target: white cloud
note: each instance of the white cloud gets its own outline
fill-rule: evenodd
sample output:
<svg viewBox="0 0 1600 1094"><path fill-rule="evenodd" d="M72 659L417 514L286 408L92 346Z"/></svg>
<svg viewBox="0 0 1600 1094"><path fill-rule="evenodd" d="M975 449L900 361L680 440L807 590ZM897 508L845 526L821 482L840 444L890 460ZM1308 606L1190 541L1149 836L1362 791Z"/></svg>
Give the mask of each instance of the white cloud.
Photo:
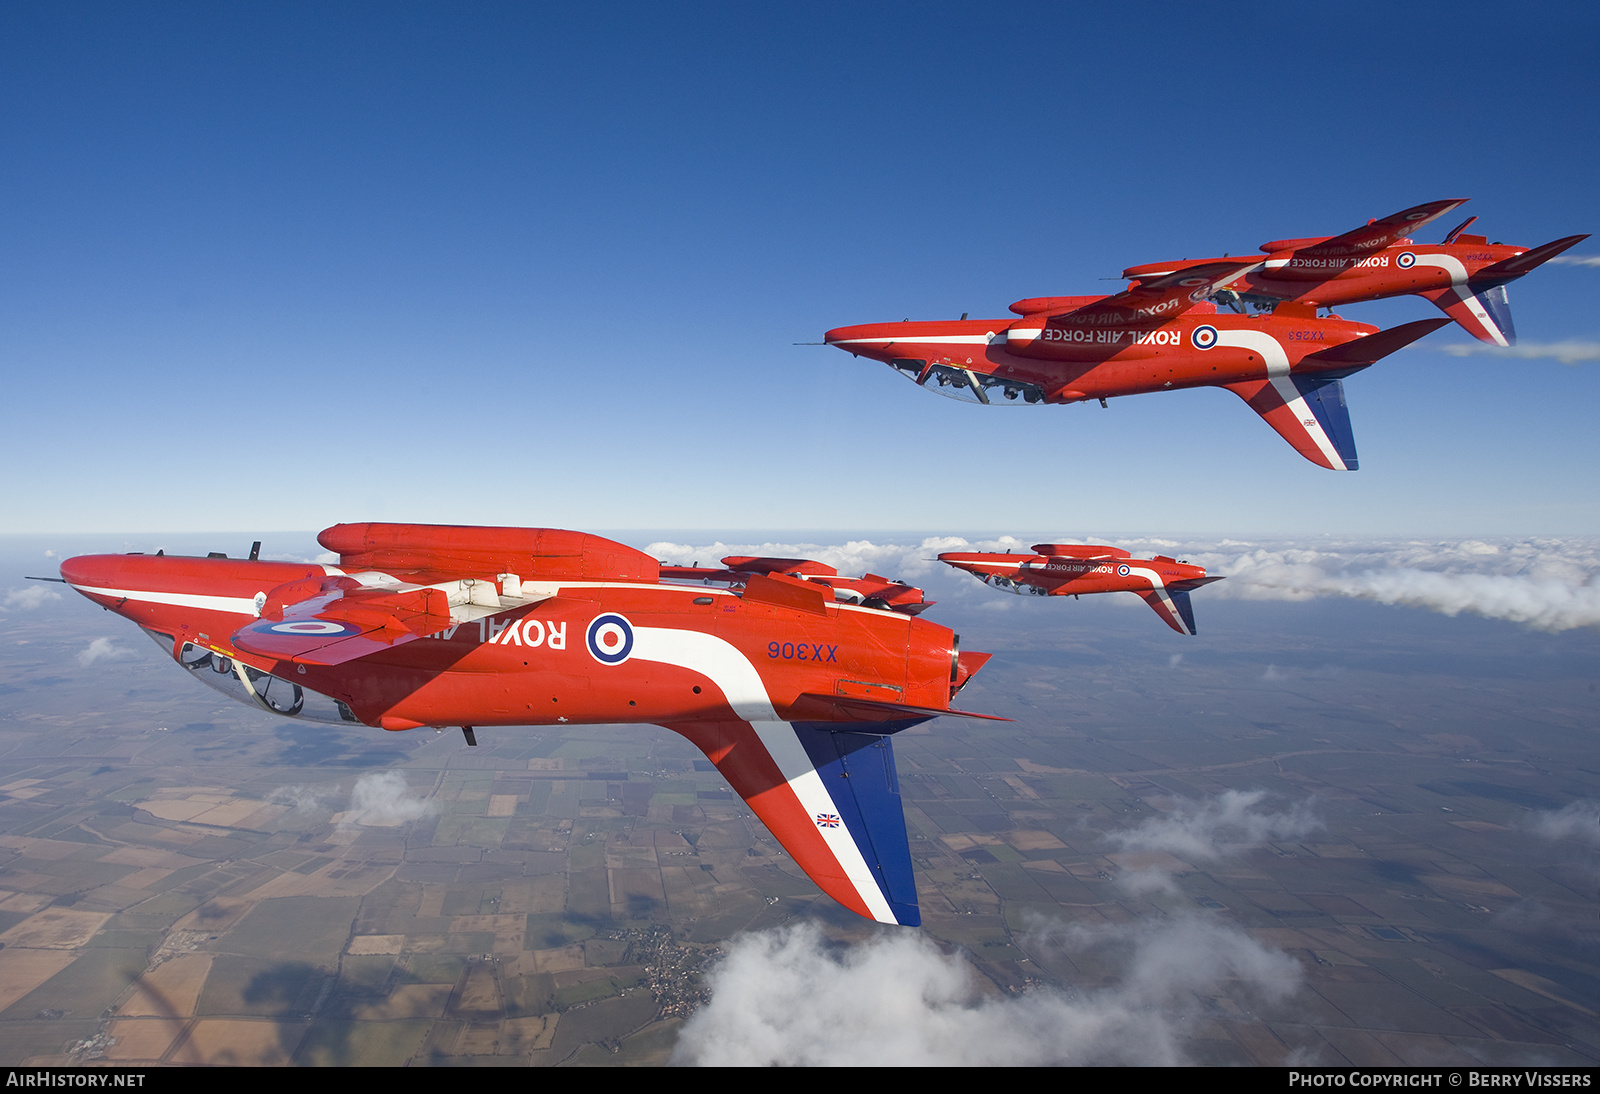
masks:
<svg viewBox="0 0 1600 1094"><path fill-rule="evenodd" d="M1471 539L1441 543L1387 542L1352 544L1333 550L1264 546L1234 555L1200 552L1191 557L1230 579L1204 591L1208 595L1290 600L1340 596L1429 609L1449 615L1468 612L1556 631L1600 624L1600 553L1594 540L1511 540L1495 543Z"/></svg>
<svg viewBox="0 0 1600 1094"><path fill-rule="evenodd" d="M61 599L60 594L55 590L43 585L9 589L0 600L0 608L7 609L34 610L48 602Z"/></svg>
<svg viewBox="0 0 1600 1094"><path fill-rule="evenodd" d="M1564 364L1573 365L1587 361L1600 360L1600 342L1577 340L1570 340L1554 343L1521 343L1513 346L1503 347L1480 342L1445 344L1433 347L1446 353L1460 357L1482 354L1523 359L1554 359Z"/></svg>
<svg viewBox="0 0 1600 1094"><path fill-rule="evenodd" d="M1595 267L1600 267L1600 256L1580 255L1559 255L1546 261L1550 264L1584 266Z"/></svg>
<svg viewBox="0 0 1600 1094"><path fill-rule="evenodd" d="M319 812L324 806L324 795L315 788L297 784L283 787L272 793L267 799L270 803L288 806L301 815Z"/></svg>
<svg viewBox="0 0 1600 1094"><path fill-rule="evenodd" d="M1208 801L1178 800L1168 813L1145 821L1130 830L1110 834L1110 840L1126 851L1164 851L1190 861L1215 861L1225 856L1238 855L1278 840L1296 840L1321 827L1309 801L1296 803L1286 811L1279 812L1257 809L1267 796L1267 792L1229 790Z"/></svg>
<svg viewBox="0 0 1600 1094"><path fill-rule="evenodd" d="M727 956L711 976L712 999L682 1028L674 1061L706 1065L902 1065L1180 1064L1188 1062L1186 1035L1200 1025L1203 995L1240 994L1266 1005L1282 1002L1297 988L1302 970L1287 954L1265 948L1237 927L1187 915L1146 925L1092 929L1043 925L1021 941L1028 950L1063 947L1075 955L1104 950L1117 975L1111 986L1069 995L1047 989L1016 997L994 995L965 959L942 953L923 934L907 931L884 932L866 943L843 948L830 946L811 925L740 936L730 943Z"/></svg>
<svg viewBox="0 0 1600 1094"><path fill-rule="evenodd" d="M1580 800L1576 801L1557 811L1537 811L1529 822L1529 827L1538 834L1554 840L1577 842L1600 848L1600 802Z"/></svg>
<svg viewBox="0 0 1600 1094"><path fill-rule="evenodd" d="M79 664L86 667L100 661L111 661L124 660L135 656L134 652L115 644L114 640L108 637L100 637L92 640L86 648L79 653L77 659Z"/></svg>
<svg viewBox="0 0 1600 1094"><path fill-rule="evenodd" d="M342 825L393 827L418 818L432 811L432 803L425 797L413 797L404 776L398 770L362 775L353 786L348 810L335 819Z"/></svg>

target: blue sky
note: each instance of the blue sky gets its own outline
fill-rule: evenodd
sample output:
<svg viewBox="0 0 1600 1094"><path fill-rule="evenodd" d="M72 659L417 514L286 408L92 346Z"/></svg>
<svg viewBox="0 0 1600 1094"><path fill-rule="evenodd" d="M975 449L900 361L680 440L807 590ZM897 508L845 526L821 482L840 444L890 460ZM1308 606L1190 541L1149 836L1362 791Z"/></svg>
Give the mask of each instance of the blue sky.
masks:
<svg viewBox="0 0 1600 1094"><path fill-rule="evenodd" d="M1347 382L1363 471L1337 475L1304 462L1230 393L1198 390L1083 407L983 409L922 393L884 367L804 343L843 323L996 314L1019 296L1095 292L1127 264L1251 248L1272 237L1334 233L1426 199L1467 196L1489 238L1527 245L1594 228L1600 11L1580 5L843 5L10 5L0 17L0 369L7 413L0 439L0 531L295 530L366 519L629 528L1009 530L1066 527L1159 533L1596 534L1600 364L1450 355L1439 347L1468 339L1451 327ZM1523 343L1600 342L1600 267L1545 267L1510 288ZM1435 313L1414 298L1344 308L1346 317L1388 325Z"/></svg>

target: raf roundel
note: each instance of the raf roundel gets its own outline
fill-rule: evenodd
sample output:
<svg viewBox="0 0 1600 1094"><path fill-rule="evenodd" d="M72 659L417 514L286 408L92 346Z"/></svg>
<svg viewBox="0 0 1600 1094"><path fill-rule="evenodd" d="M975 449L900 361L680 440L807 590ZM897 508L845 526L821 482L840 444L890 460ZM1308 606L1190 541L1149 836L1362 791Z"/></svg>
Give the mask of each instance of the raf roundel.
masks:
<svg viewBox="0 0 1600 1094"><path fill-rule="evenodd" d="M1196 327L1191 334L1192 343L1196 349L1207 350L1217 345L1219 336L1217 329L1213 326L1207 324Z"/></svg>
<svg viewBox="0 0 1600 1094"><path fill-rule="evenodd" d="M1131 572L1129 566L1125 564L1120 564L1117 569L1118 576L1128 576Z"/></svg>
<svg viewBox="0 0 1600 1094"><path fill-rule="evenodd" d="M1416 257L1413 252L1406 251L1398 255L1395 260L1396 266L1402 269L1410 269L1416 264Z"/></svg>
<svg viewBox="0 0 1600 1094"><path fill-rule="evenodd" d="M624 616L614 613L606 613L595 618L588 627L586 634L587 649L597 661L607 665L618 665L624 663L631 655L634 644L634 635L632 625Z"/></svg>
<svg viewBox="0 0 1600 1094"><path fill-rule="evenodd" d="M274 633L297 635L337 636L348 636L362 633L359 627L328 620L302 620L279 623L272 625L266 629Z"/></svg>

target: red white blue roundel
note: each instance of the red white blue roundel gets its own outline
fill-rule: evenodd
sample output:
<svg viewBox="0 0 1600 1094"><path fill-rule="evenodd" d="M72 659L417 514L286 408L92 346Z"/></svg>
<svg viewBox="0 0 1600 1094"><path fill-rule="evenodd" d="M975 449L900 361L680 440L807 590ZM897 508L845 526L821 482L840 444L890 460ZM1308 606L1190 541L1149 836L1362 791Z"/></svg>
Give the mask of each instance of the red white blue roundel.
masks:
<svg viewBox="0 0 1600 1094"><path fill-rule="evenodd" d="M634 644L634 636L631 624L624 616L616 613L606 613L595 618L588 627L586 634L587 647L592 656L602 664L617 665L627 661L631 654Z"/></svg>
<svg viewBox="0 0 1600 1094"><path fill-rule="evenodd" d="M1126 564L1120 564L1117 569L1118 576L1128 576L1130 573L1130 567Z"/></svg>
<svg viewBox="0 0 1600 1094"><path fill-rule="evenodd" d="M1411 252L1407 251L1399 254L1396 258L1396 266L1402 269L1410 269L1416 262L1416 256Z"/></svg>
<svg viewBox="0 0 1600 1094"><path fill-rule="evenodd" d="M1212 348L1218 343L1219 335L1217 329L1209 324L1196 326L1191 335L1192 343L1196 349L1205 350Z"/></svg>
<svg viewBox="0 0 1600 1094"><path fill-rule="evenodd" d="M265 629L273 633L297 635L324 636L350 636L362 633L362 628L341 622L314 619L283 622L271 625Z"/></svg>

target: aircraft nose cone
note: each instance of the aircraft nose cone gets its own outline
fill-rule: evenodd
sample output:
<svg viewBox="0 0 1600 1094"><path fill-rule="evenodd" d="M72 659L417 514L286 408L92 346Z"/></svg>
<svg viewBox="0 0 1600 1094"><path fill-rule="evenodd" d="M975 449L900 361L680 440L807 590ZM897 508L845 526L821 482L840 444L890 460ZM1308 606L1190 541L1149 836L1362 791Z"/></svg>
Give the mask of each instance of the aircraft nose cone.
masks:
<svg viewBox="0 0 1600 1094"><path fill-rule="evenodd" d="M64 560L60 565L59 572L62 578L72 585L77 586L102 587L105 583L104 578L106 569L104 556L79 556Z"/></svg>
<svg viewBox="0 0 1600 1094"><path fill-rule="evenodd" d="M835 328L826 332L824 338L826 343L853 353L863 353L881 349L885 344L894 339L894 334L885 332L882 324L868 324Z"/></svg>

